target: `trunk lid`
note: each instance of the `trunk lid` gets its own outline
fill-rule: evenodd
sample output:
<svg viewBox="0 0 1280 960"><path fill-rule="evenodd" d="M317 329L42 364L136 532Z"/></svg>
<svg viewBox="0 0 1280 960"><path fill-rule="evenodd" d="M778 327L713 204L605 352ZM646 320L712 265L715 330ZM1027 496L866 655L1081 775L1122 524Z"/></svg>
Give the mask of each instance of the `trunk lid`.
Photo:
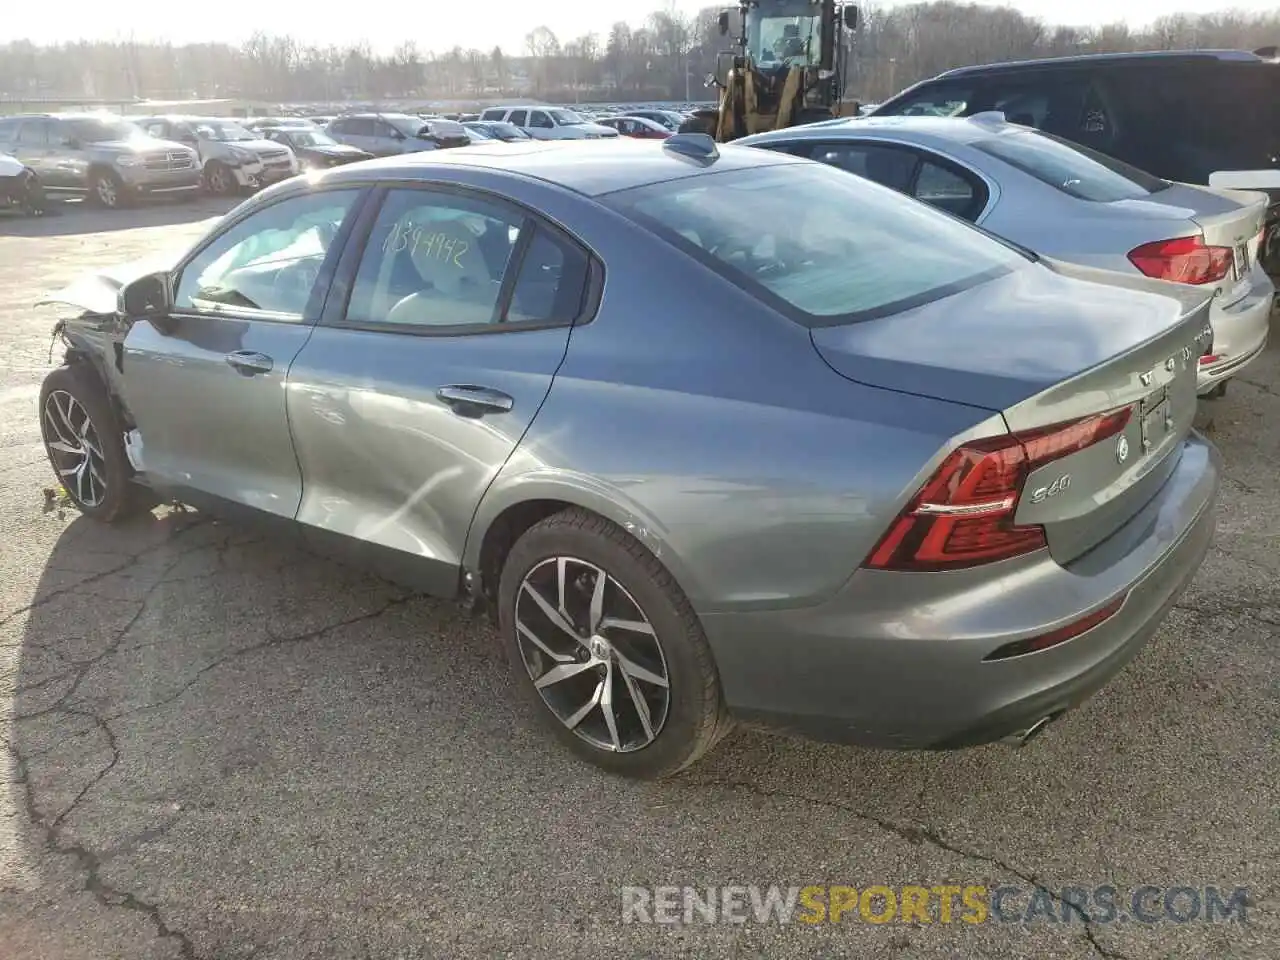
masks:
<svg viewBox="0 0 1280 960"><path fill-rule="evenodd" d="M1266 218L1268 198L1265 194L1251 191L1198 187L1193 189L1205 195L1206 201L1195 208L1193 220L1201 228L1205 245L1227 247L1233 251L1233 269L1220 285L1223 292L1221 306L1229 306L1248 294L1252 287L1251 271L1259 256L1260 238ZM1215 198L1218 202L1210 205L1209 198Z"/></svg>
<svg viewBox="0 0 1280 960"><path fill-rule="evenodd" d="M1130 417L1120 432L1037 467L1027 476L1014 522L1043 525L1053 558L1065 564L1108 537L1154 496L1173 470L1195 414L1197 358L1207 346L1210 291L1048 260L1041 264L902 314L847 325L813 329L813 345L837 373L865 384L999 411L1011 432L1035 435L1050 427L1128 408Z"/></svg>

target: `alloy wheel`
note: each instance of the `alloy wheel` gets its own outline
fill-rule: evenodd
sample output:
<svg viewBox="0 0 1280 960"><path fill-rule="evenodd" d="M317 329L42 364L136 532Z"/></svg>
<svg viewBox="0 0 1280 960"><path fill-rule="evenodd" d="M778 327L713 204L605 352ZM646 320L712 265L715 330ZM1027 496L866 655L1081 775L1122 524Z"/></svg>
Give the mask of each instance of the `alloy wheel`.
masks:
<svg viewBox="0 0 1280 960"><path fill-rule="evenodd" d="M227 192L229 188L229 180L225 171L220 166L216 166L210 170L208 177L209 179L209 187L211 192L219 195Z"/></svg>
<svg viewBox="0 0 1280 960"><path fill-rule="evenodd" d="M581 559L560 556L543 560L527 573L516 595L515 616L516 639L528 673L546 706L564 726L599 750L629 753L646 747L659 737L670 708L669 673L657 633L635 598L601 567Z"/></svg>
<svg viewBox="0 0 1280 960"><path fill-rule="evenodd" d="M81 505L96 508L107 496L106 466L99 437L85 408L67 391L56 390L49 393L43 411L46 443L57 472L63 484Z"/></svg>
<svg viewBox="0 0 1280 960"><path fill-rule="evenodd" d="M118 195L116 187L110 177L105 176L101 176L97 179L96 186L96 193L99 200L105 207L115 207L118 200Z"/></svg>

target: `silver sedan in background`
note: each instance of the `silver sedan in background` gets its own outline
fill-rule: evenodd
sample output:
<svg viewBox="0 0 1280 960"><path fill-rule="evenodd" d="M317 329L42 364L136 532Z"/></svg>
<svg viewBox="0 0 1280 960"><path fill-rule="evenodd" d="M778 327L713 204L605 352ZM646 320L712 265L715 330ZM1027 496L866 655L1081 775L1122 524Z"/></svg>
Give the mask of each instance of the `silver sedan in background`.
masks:
<svg viewBox="0 0 1280 960"><path fill-rule="evenodd" d="M1175 183L1157 178L1122 162L1032 128L1006 122L1002 113L987 113L966 118L882 117L829 121L741 138L740 144L779 150L833 165L911 195L1038 253L1079 263L1199 286L1212 293L1213 345L1199 361L1198 392L1202 395L1222 395L1229 377L1239 372L1265 348L1275 288L1258 260L1268 199L1264 194Z"/></svg>

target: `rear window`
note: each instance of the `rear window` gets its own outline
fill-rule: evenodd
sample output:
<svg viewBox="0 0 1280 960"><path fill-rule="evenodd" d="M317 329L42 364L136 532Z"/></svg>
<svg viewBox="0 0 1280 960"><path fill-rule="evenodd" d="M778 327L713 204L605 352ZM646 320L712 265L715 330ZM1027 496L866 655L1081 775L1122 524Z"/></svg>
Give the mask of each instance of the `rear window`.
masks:
<svg viewBox="0 0 1280 960"><path fill-rule="evenodd" d="M781 165L685 178L620 192L605 201L799 322L820 326L871 319L915 307L1000 276L1028 263L1026 257L983 233L921 203L880 186L818 163L787 163Z"/></svg>
<svg viewBox="0 0 1280 960"><path fill-rule="evenodd" d="M1168 187L1169 183L1113 158L1042 132L1029 130L975 141L971 146L1016 168L1044 183L1078 199L1097 202L1111 202L1130 199L1143 199Z"/></svg>

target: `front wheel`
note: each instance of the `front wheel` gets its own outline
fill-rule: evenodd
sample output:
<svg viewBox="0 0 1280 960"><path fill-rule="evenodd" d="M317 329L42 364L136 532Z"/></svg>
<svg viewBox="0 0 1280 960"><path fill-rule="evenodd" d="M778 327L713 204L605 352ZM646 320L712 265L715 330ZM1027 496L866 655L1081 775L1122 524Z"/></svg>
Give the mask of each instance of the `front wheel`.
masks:
<svg viewBox="0 0 1280 960"><path fill-rule="evenodd" d="M641 779L666 778L688 767L714 746L730 727L713 658L696 614L675 581L654 555L626 532L600 516L575 508L558 513L532 527L514 545L504 566L499 585L499 624L517 682L534 710L575 754L609 771Z"/></svg>
<svg viewBox="0 0 1280 960"><path fill-rule="evenodd" d="M69 499L86 516L109 523L125 519L152 506L155 501L148 491L133 481L133 471L123 446L123 431L110 399L96 374L83 364L73 364L56 369L46 377L40 393L41 428L45 449L57 479Z"/></svg>
<svg viewBox="0 0 1280 960"><path fill-rule="evenodd" d="M237 185L234 175L230 169L223 164L213 160L208 166L204 175L206 189L211 195L219 197L227 196L235 190Z"/></svg>
<svg viewBox="0 0 1280 960"><path fill-rule="evenodd" d="M91 178L90 187L90 199L98 205L108 209L115 209L125 206L128 201L128 195L123 182L113 171L103 170L94 173Z"/></svg>

